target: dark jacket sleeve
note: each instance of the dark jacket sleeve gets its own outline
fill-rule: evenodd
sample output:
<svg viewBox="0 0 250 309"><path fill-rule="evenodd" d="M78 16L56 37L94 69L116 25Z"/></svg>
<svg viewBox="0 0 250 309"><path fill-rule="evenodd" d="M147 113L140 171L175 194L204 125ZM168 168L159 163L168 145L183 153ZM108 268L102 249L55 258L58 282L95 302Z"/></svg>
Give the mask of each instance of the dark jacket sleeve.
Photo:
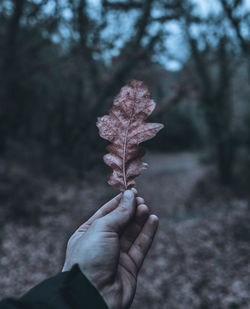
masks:
<svg viewBox="0 0 250 309"><path fill-rule="evenodd" d="M19 299L7 298L0 302L0 309L109 309L101 296L95 288L80 271L78 265L74 265L74 267L69 271L61 273L51 278L45 280L33 288L20 298Z"/></svg>

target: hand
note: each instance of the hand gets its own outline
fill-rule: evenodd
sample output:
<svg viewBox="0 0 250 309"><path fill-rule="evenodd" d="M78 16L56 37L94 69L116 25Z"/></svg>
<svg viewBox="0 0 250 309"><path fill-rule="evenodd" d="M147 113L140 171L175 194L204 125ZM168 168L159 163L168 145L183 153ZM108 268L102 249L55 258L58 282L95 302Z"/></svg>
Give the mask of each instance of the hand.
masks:
<svg viewBox="0 0 250 309"><path fill-rule="evenodd" d="M66 258L63 271L70 270L73 265L77 263L83 273L97 289L103 297L110 309L124 309L130 306L134 297L136 286L137 276L146 255L152 243L158 224L158 218L154 215L149 215L149 210L141 197L135 197L137 191L135 189L128 190L114 198L99 209L91 218L78 228L69 240L67 247Z"/></svg>

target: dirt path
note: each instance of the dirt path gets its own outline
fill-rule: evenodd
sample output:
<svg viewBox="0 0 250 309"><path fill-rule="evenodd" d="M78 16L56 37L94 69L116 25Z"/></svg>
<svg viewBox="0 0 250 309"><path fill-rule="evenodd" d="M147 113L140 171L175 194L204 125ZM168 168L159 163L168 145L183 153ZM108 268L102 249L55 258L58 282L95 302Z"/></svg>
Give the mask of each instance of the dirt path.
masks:
<svg viewBox="0 0 250 309"><path fill-rule="evenodd" d="M159 229L152 248L143 266L138 282L137 294L131 309L145 308L150 309L169 309L204 308L208 309L249 308L250 304L249 288L250 284L250 260L246 257L250 255L250 233L248 221L250 217L249 209L246 201L231 200L225 203L220 200L214 201L215 205L199 205L200 209L193 211L186 209L186 202L198 181L205 177L208 168L201 165L197 155L187 153L170 155L154 154L146 158L151 167L138 182L139 191L159 217L160 221ZM242 241L246 235L248 240Z"/></svg>
<svg viewBox="0 0 250 309"><path fill-rule="evenodd" d="M220 213L216 209L205 216L194 216L184 217L180 220L169 220L174 216L183 214L186 210L186 202L198 181L204 177L207 169L199 163L199 156L191 153L165 155L161 154L150 154L144 159L150 166L138 180L138 187L139 195L143 196L150 207L160 218L160 224L158 233L152 249L143 266L138 282L138 288L132 309L164 309L209 308L214 309L239 308L244 309L250 307L249 291L250 279L250 262L248 258L250 254L250 241L248 223L250 219L246 201L231 201L231 210L227 213ZM92 175L87 182L71 184L49 184L46 194L48 200L53 201L53 205L45 206L52 210L42 217L39 225L27 226L8 222L3 229L2 236L3 240L0 255L0 298L10 295L18 296L42 280L60 271L63 263L66 242L71 232L103 203L110 199L116 192L105 183L105 176L99 175Z"/></svg>
<svg viewBox="0 0 250 309"><path fill-rule="evenodd" d="M173 154L169 155L161 154L151 154L146 157L145 160L149 165L149 169L144 172L143 176L138 179L138 188L141 195L146 199L147 203L151 206L154 211L162 216L167 216L182 212L185 208L185 202L196 184L203 176L207 169L199 163L199 156L192 153L182 153L180 154Z"/></svg>
<svg viewBox="0 0 250 309"><path fill-rule="evenodd" d="M116 192L106 185L105 176L99 176L96 184L96 176L90 185L91 179L87 182L79 183L66 186L62 184L48 184L48 188L45 195L57 205L54 210L54 205L45 206L49 208L49 213L41 218L40 225L27 226L11 223L6 223L2 233L2 245L0 259L0 268L1 272L0 281L0 297L11 295L20 295L30 287L48 276L52 275L61 269L61 265L63 260L63 254L66 241L71 232L93 212L99 205L112 197ZM151 166L138 181L138 187L141 195L144 196L148 204L155 212L161 216L180 210L195 181L198 179L202 172L195 155L191 154L165 155L159 154L151 154L145 159ZM30 273L28 277L24 274Z"/></svg>

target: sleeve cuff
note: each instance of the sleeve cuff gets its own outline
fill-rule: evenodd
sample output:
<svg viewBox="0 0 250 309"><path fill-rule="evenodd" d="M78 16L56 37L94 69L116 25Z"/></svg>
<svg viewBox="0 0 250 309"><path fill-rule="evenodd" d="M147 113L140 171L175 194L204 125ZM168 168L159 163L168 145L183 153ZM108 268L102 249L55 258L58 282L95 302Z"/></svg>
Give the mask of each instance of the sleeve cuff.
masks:
<svg viewBox="0 0 250 309"><path fill-rule="evenodd" d="M82 308L87 309L108 309L106 304L102 297L97 290L83 274L77 264L75 264L64 280L64 283L61 289L65 301L74 306L73 308L82 309Z"/></svg>

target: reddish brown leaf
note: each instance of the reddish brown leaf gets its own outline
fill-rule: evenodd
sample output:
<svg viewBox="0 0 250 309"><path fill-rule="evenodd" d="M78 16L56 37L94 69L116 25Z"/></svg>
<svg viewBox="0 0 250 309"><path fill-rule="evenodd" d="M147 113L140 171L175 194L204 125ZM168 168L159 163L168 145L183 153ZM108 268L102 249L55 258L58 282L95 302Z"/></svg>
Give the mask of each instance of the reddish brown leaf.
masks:
<svg viewBox="0 0 250 309"><path fill-rule="evenodd" d="M113 143L106 148L110 152L104 156L104 162L113 169L113 174L109 177L108 182L111 185L117 187L122 191L129 189L135 186L134 178L140 175L143 170L147 168L147 164L140 161L140 159L146 152L138 146L142 142L151 139L156 135L158 131L162 129L164 125L157 123L147 123L143 121L152 113L155 108L155 103L152 99L151 93L147 87L142 81L133 80L124 86L114 100L114 104L110 110L108 115L98 118L97 125L101 137Z"/></svg>

